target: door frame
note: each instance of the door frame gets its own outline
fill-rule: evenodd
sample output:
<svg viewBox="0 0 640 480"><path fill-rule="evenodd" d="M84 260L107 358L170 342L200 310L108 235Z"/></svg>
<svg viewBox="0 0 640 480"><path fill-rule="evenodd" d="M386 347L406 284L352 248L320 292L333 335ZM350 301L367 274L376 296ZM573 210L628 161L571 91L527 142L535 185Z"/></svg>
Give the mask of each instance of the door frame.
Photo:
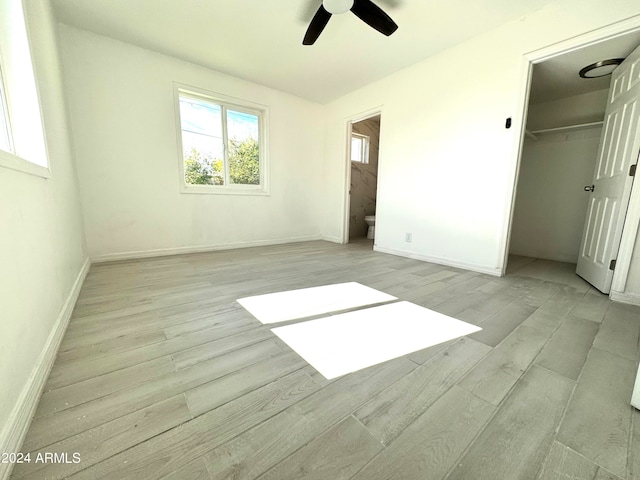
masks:
<svg viewBox="0 0 640 480"><path fill-rule="evenodd" d="M519 141L514 144L513 154L517 160L513 166L510 176L512 184L507 201L508 208L505 214L500 257L502 261L500 268L502 277L506 273L513 223L516 195L524 142L533 66L544 61L572 51L577 50L630 33L640 31L640 17L634 17L528 53L522 57L520 90L515 118L519 118ZM611 290L610 297L615 300L629 300L623 293L626 285L635 241L640 225L640 190L637 186L638 182L634 182L630 195L629 205L624 223Z"/></svg>
<svg viewBox="0 0 640 480"><path fill-rule="evenodd" d="M343 223L341 244L349 244L350 208L351 200L350 196L351 184L351 146L352 124L380 115L382 119L382 105L359 113L345 118L345 128L346 132L345 141L346 144L344 149L345 153L345 175L344 196ZM380 183L378 180L376 194L376 204L378 203L379 195L378 197ZM378 160L378 179L380 174L380 154ZM382 125L379 134L379 138L381 138Z"/></svg>

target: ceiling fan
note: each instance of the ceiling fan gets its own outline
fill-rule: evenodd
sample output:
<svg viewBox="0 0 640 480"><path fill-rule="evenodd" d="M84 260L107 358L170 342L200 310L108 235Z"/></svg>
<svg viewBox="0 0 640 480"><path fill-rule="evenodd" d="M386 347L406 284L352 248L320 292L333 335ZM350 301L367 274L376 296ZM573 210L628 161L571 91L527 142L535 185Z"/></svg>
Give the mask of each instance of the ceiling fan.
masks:
<svg viewBox="0 0 640 480"><path fill-rule="evenodd" d="M386 36L390 35L398 29L398 25L381 9L370 0L323 0L310 23L303 40L303 45L313 45L324 29L333 14L340 14L345 13L349 10L370 26Z"/></svg>

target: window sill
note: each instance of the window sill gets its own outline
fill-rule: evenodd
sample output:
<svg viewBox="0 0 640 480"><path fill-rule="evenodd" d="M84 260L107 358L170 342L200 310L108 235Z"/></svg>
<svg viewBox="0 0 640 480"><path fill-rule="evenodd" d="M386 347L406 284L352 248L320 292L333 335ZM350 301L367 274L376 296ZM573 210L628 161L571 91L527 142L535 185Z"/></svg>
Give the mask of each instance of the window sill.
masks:
<svg viewBox="0 0 640 480"><path fill-rule="evenodd" d="M0 150L0 167L2 167L39 177L47 179L52 178L51 171L47 168L33 163L6 151Z"/></svg>
<svg viewBox="0 0 640 480"><path fill-rule="evenodd" d="M179 191L184 194L193 194L216 195L230 195L253 196L269 196L270 194L267 188L243 188L233 187L211 186L189 186L182 184Z"/></svg>

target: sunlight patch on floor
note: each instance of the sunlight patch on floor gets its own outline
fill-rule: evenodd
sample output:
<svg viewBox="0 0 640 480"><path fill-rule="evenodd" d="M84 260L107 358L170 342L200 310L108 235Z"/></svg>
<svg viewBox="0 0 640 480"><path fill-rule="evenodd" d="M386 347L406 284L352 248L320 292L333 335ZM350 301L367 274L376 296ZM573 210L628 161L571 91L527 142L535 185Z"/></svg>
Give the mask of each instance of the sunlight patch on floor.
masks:
<svg viewBox="0 0 640 480"><path fill-rule="evenodd" d="M327 379L338 377L419 350L481 330L481 328L411 303L403 301L275 328L271 330Z"/></svg>
<svg viewBox="0 0 640 480"><path fill-rule="evenodd" d="M242 298L237 300L240 304L263 324L277 323L297 319L364 306L382 303L398 299L393 296L355 282L344 283L301 289Z"/></svg>

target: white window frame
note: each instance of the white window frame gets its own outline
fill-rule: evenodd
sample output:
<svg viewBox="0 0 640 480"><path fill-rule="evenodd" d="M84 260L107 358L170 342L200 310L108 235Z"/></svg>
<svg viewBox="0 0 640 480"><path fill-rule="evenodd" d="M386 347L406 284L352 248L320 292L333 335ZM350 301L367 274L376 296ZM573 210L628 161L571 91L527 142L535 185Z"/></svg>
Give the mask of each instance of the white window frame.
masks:
<svg viewBox="0 0 640 480"><path fill-rule="evenodd" d="M174 99L176 118L180 192L190 194L216 194L239 195L269 195L268 154L268 107L259 104L186 85L176 83L174 90ZM186 183L180 110L180 97L191 97L200 101L206 101L221 107L222 115L225 181L225 185L194 185ZM259 159L260 185L229 184L228 180L229 176L228 147L226 116L227 109L258 116L259 140Z"/></svg>
<svg viewBox="0 0 640 480"><path fill-rule="evenodd" d="M50 168L48 164L48 154L47 157L47 166L40 165L20 156L17 152L13 132L9 104L9 98L2 70L2 58L0 58L0 115L3 117L9 144L9 149L7 150L0 148L0 168L4 168L48 179L52 177Z"/></svg>
<svg viewBox="0 0 640 480"><path fill-rule="evenodd" d="M25 19L23 2L8 2L9 7L0 16L0 80L2 92L0 96L0 114L4 119L9 140L9 149L0 149L0 174L4 168L47 179L52 177L41 104L39 86L35 75L27 25Z"/></svg>
<svg viewBox="0 0 640 480"><path fill-rule="evenodd" d="M369 164L369 150L370 138L369 136L352 132L351 137L351 143L355 139L362 141L362 148L360 154L360 159L353 159L353 154L351 151L350 156L351 162L365 164ZM352 143L351 146L352 149Z"/></svg>

